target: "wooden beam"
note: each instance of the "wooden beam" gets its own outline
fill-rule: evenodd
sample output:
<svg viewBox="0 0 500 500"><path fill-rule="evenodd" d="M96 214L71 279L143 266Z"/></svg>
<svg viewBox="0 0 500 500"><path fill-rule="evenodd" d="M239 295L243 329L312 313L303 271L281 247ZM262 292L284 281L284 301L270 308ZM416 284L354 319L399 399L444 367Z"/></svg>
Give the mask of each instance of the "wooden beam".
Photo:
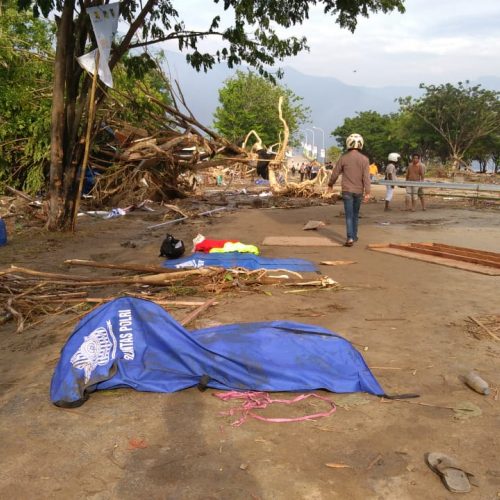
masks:
<svg viewBox="0 0 500 500"><path fill-rule="evenodd" d="M500 262L478 258L460 255L427 247L423 245L415 244L390 244L390 247L411 252L421 253L427 255L446 258L453 260L467 262L500 269Z"/></svg>
<svg viewBox="0 0 500 500"><path fill-rule="evenodd" d="M458 253L466 254L470 254L476 256L483 256L486 258L490 257L496 260L500 261L500 253L474 249L470 248L454 246L440 243L421 243L422 245L431 246L435 248L448 250L451 251L455 251Z"/></svg>
<svg viewBox="0 0 500 500"><path fill-rule="evenodd" d="M380 252L398 256L415 260L419 260L430 263L441 265L448 267L469 271L492 276L500 276L500 270L488 266L458 261L453 259L421 254L407 250L406 248L403 250L395 248L391 248L388 244L368 244L368 249Z"/></svg>

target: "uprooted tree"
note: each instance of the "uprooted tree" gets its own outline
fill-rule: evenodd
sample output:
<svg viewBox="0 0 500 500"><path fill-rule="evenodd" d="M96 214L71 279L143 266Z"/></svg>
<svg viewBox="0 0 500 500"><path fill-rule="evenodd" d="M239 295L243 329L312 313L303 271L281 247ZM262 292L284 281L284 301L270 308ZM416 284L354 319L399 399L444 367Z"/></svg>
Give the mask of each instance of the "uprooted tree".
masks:
<svg viewBox="0 0 500 500"><path fill-rule="evenodd" d="M218 0L214 0L214 7L231 15L232 22L226 27L221 27L221 16L215 15L206 30L190 30L178 15L172 0L124 0L120 5L121 22L128 26L111 51L110 68L113 69L129 50L143 48L164 41L177 40L180 50L187 51L186 59L194 68L208 70L217 62L224 61L231 67L245 61L263 76L270 76L267 69L275 62L307 48L306 38L280 38L276 31L277 27L289 27L304 22L308 17L310 7L319 4L328 13L334 15L338 25L354 31L358 17L379 11L389 12L395 9L404 12L403 0L310 0L306 1L284 0L271 0L259 2L252 0L225 0L222 6ZM52 16L56 19L57 28L52 107L51 130L49 216L48 225L49 230L67 230L71 228L72 214L77 203L78 170L81 164L85 142L84 135L85 114L88 107L90 80L75 60L90 48L95 50L96 44L85 8L101 3L84 0L17 0L21 9L32 9L37 15L41 12L45 17ZM208 37L217 38L220 47L212 53L199 51L199 42ZM98 106L103 100L103 94L98 92L96 99Z"/></svg>

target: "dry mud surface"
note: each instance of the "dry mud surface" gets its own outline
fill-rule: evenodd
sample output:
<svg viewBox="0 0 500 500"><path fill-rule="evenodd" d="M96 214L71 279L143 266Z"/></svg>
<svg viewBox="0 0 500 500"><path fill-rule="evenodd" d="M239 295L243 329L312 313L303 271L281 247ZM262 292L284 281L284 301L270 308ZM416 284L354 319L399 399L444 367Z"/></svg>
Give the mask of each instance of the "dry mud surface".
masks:
<svg viewBox="0 0 500 500"><path fill-rule="evenodd" d="M388 393L419 392L420 400L384 402L369 395L330 395L339 407L331 417L313 422L273 424L250 420L240 427L231 427L232 417L219 416L227 404L194 389L172 394L153 394L124 390L97 392L79 409L67 410L52 407L47 393L59 351L74 325L60 326L72 316L55 316L16 337L13 323L0 326L0 499L109 499L450 499L454 497L425 463L423 454L436 450L453 456L479 479L467 499L497 499L500 491L500 401L495 398L500 381L500 343L485 336L471 336L465 319L470 315L478 317L499 313L499 278L435 265L366 250L367 243L432 241L499 252L500 222L499 211L451 208L439 201L430 201L427 212L408 213L396 209L385 215L382 202L363 205L359 242L353 247L263 247L265 256L302 257L317 262L325 260L356 260L354 265L321 268L324 273L344 285L340 291L317 290L303 294L285 294L282 288L269 289L270 293L234 293L224 296L191 327L202 327L212 320L220 323L288 319L324 326L369 349L362 354ZM0 250L1 268L13 263L47 271L67 271L62 262L68 258L158 264L158 248L166 230L148 231L145 227L160 220L158 215L135 212L119 219L103 221L92 219L81 222L77 235L50 235L37 231L15 238ZM215 218L190 221L171 229L175 235L189 241L199 232L214 238L234 238L259 245L266 236L305 236L301 228L309 220L323 220L328 224L316 234L341 242L345 239L341 204L294 209L239 209ZM459 376L476 368L492 385L492 394L486 398L465 387ZM322 405L308 399L293 407L267 409L266 416L290 416L321 411ZM475 411L458 413L449 408L473 403ZM346 464L346 468L327 468L326 463ZM101 271L81 268L77 270L92 275ZM185 311L171 310L178 319Z"/></svg>

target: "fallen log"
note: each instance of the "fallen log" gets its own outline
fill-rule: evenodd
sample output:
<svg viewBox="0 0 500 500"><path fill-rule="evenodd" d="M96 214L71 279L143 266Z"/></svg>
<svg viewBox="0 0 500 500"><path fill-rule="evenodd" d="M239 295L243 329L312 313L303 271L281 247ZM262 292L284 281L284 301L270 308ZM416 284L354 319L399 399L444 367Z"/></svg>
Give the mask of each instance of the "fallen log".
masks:
<svg viewBox="0 0 500 500"><path fill-rule="evenodd" d="M176 270L169 272L163 268L161 273L151 276L142 276L138 275L129 277L122 277L98 280L93 278L55 273L51 273L43 272L21 267L11 266L12 271L19 273L46 278L46 283L61 283L69 285L81 286L83 281L86 286L92 285L129 284L161 284L179 280L194 275L212 275L220 273L220 269L209 267L198 269L186 270L180 271Z"/></svg>
<svg viewBox="0 0 500 500"><path fill-rule="evenodd" d="M141 272L148 273L166 273L175 272L175 269L169 270L168 268L164 268L160 266L137 265L135 264L115 264L104 262L99 262L91 260L69 259L64 261L65 264L71 265L110 269L120 270Z"/></svg>

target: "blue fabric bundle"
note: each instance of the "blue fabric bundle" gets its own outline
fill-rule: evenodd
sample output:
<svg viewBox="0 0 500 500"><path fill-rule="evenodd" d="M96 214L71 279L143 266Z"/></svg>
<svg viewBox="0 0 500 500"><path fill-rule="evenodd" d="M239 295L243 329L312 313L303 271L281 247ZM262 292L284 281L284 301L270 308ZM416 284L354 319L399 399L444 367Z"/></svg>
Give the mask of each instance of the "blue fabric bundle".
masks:
<svg viewBox="0 0 500 500"><path fill-rule="evenodd" d="M242 267L249 270L264 269L275 270L280 269L284 269L297 272L314 272L318 270L316 266L313 262L307 260L296 258L271 258L258 256L251 254L234 252L224 253L206 253L196 252L188 256L178 259L168 260L163 263L163 267L178 269L208 267L222 267L226 269L238 267Z"/></svg>
<svg viewBox="0 0 500 500"><path fill-rule="evenodd" d="M52 402L58 406L71 407L82 405L90 393L96 390L129 387L140 391L161 392L172 392L195 386L204 378L208 387L217 389L269 391L304 391L322 389L340 393L361 391L383 396L383 390L368 368L363 358L347 340L321 327L286 321L279 321L226 325L188 332L159 306L146 300L124 297L112 301L94 310L81 320L63 348L52 379L50 394Z"/></svg>

